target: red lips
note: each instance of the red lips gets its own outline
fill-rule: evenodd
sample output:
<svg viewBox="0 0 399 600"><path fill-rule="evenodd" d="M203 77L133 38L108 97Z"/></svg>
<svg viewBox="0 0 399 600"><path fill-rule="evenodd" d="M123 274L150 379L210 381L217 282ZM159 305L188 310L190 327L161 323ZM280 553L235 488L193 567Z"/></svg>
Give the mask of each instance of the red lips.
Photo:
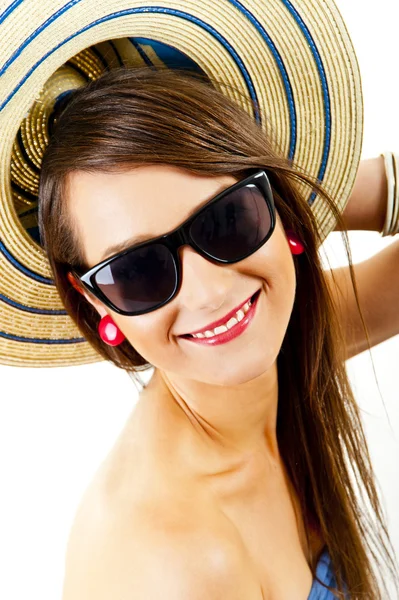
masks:
<svg viewBox="0 0 399 600"><path fill-rule="evenodd" d="M235 313L247 303L257 292L256 292L251 295L244 301L233 309L222 318L215 321L200 329L190 332L190 334L184 334L187 335L191 335L199 333L203 333L207 330L212 330L216 327L225 324L230 318L234 317Z"/></svg>
<svg viewBox="0 0 399 600"><path fill-rule="evenodd" d="M237 322L233 327L224 332L217 335L213 335L210 337L197 338L189 335L181 336L187 343L194 343L195 345L212 347L221 345L231 341L240 336L246 331L252 321L254 320L260 295L260 290L252 297L253 301L248 310L241 321Z"/></svg>

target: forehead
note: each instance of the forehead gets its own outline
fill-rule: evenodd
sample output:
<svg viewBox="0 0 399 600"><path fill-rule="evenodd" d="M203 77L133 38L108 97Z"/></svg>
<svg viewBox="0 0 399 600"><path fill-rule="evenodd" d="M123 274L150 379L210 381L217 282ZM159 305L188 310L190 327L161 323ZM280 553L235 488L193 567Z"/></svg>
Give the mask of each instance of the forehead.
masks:
<svg viewBox="0 0 399 600"><path fill-rule="evenodd" d="M165 165L148 165L133 168L125 172L113 173L90 173L79 171L71 173L68 178L67 193L68 211L73 221L85 253L87 264L91 266L102 260L104 252L110 246L122 243L135 237L152 238L172 230L187 218L197 208L204 204L214 196L237 181L233 176L225 175L214 177L193 174L178 168Z"/></svg>

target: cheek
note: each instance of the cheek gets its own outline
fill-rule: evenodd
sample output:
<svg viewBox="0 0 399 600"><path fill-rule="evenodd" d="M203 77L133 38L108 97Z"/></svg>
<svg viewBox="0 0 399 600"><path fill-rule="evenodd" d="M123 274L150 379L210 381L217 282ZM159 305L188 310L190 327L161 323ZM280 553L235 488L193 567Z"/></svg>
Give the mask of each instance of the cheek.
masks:
<svg viewBox="0 0 399 600"><path fill-rule="evenodd" d="M138 353L148 362L155 366L159 366L161 362L164 363L171 351L170 344L169 332L173 324L175 316L174 316L167 305L165 307L147 314L134 317L126 317L119 315L113 314L113 318L115 322L122 330L127 339Z"/></svg>
<svg viewBox="0 0 399 600"><path fill-rule="evenodd" d="M281 237L278 244L274 244L273 247L266 245L249 258L248 269L252 276L256 276L265 283L267 310L267 317L270 325L272 323L276 330L276 339L284 334L289 322L295 298L296 282L296 275L294 259L290 250L285 240Z"/></svg>
<svg viewBox="0 0 399 600"><path fill-rule="evenodd" d="M281 294L288 293L290 297L295 292L296 282L296 278L294 258L285 237L278 232L279 235L273 236L273 238L245 261L246 263L245 271L266 281L271 290L275 290Z"/></svg>

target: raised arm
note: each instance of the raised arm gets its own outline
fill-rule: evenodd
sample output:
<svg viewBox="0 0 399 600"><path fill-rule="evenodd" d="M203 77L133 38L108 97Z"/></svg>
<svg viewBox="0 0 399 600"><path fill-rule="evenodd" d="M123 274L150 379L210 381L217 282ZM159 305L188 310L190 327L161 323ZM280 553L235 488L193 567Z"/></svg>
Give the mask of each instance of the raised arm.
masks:
<svg viewBox="0 0 399 600"><path fill-rule="evenodd" d="M369 333L371 347L399 334L399 238L369 259L353 265L356 278L360 304ZM348 230L367 230L380 232L384 225L387 206L387 184L383 156L361 161L353 189L344 212L343 217ZM356 302L348 266L332 270L337 286L334 282L331 272L326 270L326 276L337 305L341 321L345 331L349 358L367 349L368 345Z"/></svg>
<svg viewBox="0 0 399 600"><path fill-rule="evenodd" d="M369 259L353 265L355 274L359 300L370 339L370 348L394 336L399 334L399 238ZM332 270L335 282L330 271L325 271L327 280L338 309L339 317L344 329L347 341L347 360L369 348L366 336L358 309L348 266Z"/></svg>

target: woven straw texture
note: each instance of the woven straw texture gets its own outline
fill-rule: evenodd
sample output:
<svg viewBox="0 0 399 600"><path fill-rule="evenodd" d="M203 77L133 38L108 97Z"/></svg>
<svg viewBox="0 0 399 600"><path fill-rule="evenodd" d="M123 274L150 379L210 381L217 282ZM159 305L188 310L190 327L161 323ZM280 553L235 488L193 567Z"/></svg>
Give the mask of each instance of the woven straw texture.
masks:
<svg viewBox="0 0 399 600"><path fill-rule="evenodd" d="M157 2L142 0L36 0L29 2L15 1L0 5L0 259L0 364L20 366L69 366L103 360L87 342L65 311L52 280L52 274L37 232L37 193L42 153L48 141L52 111L63 93L99 76L105 69L124 64L135 66L168 64L171 56L212 77L236 87L248 99L255 99L260 107L259 122L273 128L282 152L321 181L343 210L351 192L360 158L363 129L363 101L358 63L345 25L332 0L249 0L245 2L234 0L180 0ZM304 195L315 213L323 239L335 228L335 222L323 200L303 187ZM252 114L251 104L222 84L220 89Z"/></svg>

